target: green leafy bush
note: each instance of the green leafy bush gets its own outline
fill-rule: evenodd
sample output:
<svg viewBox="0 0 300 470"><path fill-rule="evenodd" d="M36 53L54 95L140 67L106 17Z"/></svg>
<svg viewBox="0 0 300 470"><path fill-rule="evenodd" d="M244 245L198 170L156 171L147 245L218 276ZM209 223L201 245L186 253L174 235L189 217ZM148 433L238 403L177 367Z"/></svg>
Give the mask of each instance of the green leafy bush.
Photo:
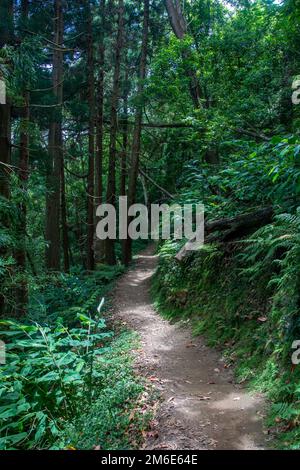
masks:
<svg viewBox="0 0 300 470"><path fill-rule="evenodd" d="M0 320L0 338L6 344L6 365L0 366L0 449L57 449L69 447L88 448L99 445L104 448L130 448L146 422L147 416L137 414L134 427L130 417L133 409L138 407L139 396L144 389L133 372L131 350L137 343L137 339L124 333L115 338L112 332L108 330L102 314L103 302L98 306L100 297L112 286L112 281L124 270L121 268L102 268L89 276L81 273L68 275L53 276L51 281L47 276L47 288L38 286L32 294L31 315L21 323L15 320ZM127 432L131 425L132 433Z"/></svg>
<svg viewBox="0 0 300 470"><path fill-rule="evenodd" d="M1 387L0 391L1 403L0 413L1 427L1 433L0 448L5 449L19 445L29 448L38 447L45 447L59 432L63 425L64 420L69 420L78 413L78 409L85 400L93 400L95 387L100 387L102 379L101 371L97 366L98 356L104 354L109 346L107 340L113 335L105 329L105 322L101 319L94 320L79 313L78 317L79 323L77 328L70 329L62 324L58 324L55 328L44 327L37 324L33 325L19 324L12 321L0 321L1 337L5 340L7 365L1 367Z"/></svg>

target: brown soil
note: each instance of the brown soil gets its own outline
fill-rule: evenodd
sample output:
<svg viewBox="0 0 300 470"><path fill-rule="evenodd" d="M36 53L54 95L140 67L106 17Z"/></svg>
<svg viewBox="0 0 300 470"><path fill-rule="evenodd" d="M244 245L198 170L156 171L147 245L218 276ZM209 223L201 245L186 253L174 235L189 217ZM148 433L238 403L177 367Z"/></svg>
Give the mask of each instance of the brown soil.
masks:
<svg viewBox="0 0 300 470"><path fill-rule="evenodd" d="M134 267L119 280L114 298L114 309L121 321L127 324L141 336L142 348L137 359L139 371L151 381L160 392L161 400L154 423L154 430L150 432L145 446L147 450L156 449L193 450L210 449L243 450L266 449L266 437L263 431L262 422L264 414L264 402L262 397L251 394L240 385L235 384L231 370L225 368L225 364L221 356L217 351L206 346L203 338L193 339L189 327L181 324L171 324L160 317L152 305L149 292L151 282L157 263L157 257L153 255L153 247L149 247L138 259Z"/></svg>

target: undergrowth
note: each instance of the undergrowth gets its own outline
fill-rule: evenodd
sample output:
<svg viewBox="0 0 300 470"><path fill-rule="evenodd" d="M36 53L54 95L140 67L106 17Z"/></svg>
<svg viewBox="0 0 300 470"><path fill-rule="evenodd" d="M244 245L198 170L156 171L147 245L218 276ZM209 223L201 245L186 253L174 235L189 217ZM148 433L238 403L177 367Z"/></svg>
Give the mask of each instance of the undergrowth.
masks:
<svg viewBox="0 0 300 470"><path fill-rule="evenodd" d="M140 411L144 385L136 376L133 371L131 350L137 347L138 339L130 333L121 332L117 335L108 329L103 312L103 301L99 302L112 286L113 282L123 269L102 267L92 274L76 273L55 275L45 279L40 288L33 286L30 295L30 309L28 317L21 322L15 319L0 320L0 338L6 345L6 364L0 367L0 449L63 449L67 448L84 449L100 448L105 449L130 449L138 446L149 415Z"/></svg>

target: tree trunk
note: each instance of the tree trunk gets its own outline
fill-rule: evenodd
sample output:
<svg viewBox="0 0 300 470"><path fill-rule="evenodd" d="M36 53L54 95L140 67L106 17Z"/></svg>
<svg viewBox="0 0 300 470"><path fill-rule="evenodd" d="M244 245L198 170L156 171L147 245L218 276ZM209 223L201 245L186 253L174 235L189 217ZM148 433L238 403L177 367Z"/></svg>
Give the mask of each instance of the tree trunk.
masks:
<svg viewBox="0 0 300 470"><path fill-rule="evenodd" d="M131 163L128 190L128 208L135 203L137 182L139 167L140 153L143 110L141 105L139 105L136 110L135 125L133 136L133 140L131 158ZM139 97L142 95L144 86L143 82L144 82L146 75L148 45L149 25L149 0L144 0L144 10L143 33L141 53L139 79L138 89L137 92ZM127 237L125 249L125 253L124 260L126 266L131 262L132 256L132 240L128 237ZM129 218L127 226L129 226L130 220Z"/></svg>
<svg viewBox="0 0 300 470"><path fill-rule="evenodd" d="M14 24L13 20L14 16L14 4L13 0L1 0L0 5L0 19L1 17L0 26L0 47L10 44L14 44Z"/></svg>
<svg viewBox="0 0 300 470"><path fill-rule="evenodd" d="M105 6L105 0L102 0L101 5L102 10L101 13L102 17L101 28L101 33L99 38L98 57L99 70L98 75L98 88L97 99L98 105L97 128L96 170L95 181L96 188L95 195L97 204L101 204L103 201L103 149L104 127L104 89L105 69L104 71L105 63L105 43L104 43L106 23L105 18L106 11Z"/></svg>
<svg viewBox="0 0 300 470"><path fill-rule="evenodd" d="M187 24L182 11L180 4L180 0L165 0L165 3L169 18L172 29L177 38L181 40L186 36L187 32ZM186 68L186 73L189 78L189 89L192 101L195 109L201 108L201 92L199 82L195 70L188 65ZM191 53L189 49L183 52L183 60L189 62L190 57Z"/></svg>
<svg viewBox="0 0 300 470"><path fill-rule="evenodd" d="M10 115L11 109L9 104L3 105L0 104L0 150L1 148L0 157L0 197L6 199L10 199L10 170L8 166L11 161L11 149L10 145L11 135L11 119ZM4 296L0 294L0 317L4 315L5 311L5 300ZM0 211L0 225L3 227L8 228L9 222L6 217ZM2 257L6 255L6 251L5 247L0 248L0 256ZM0 277L0 282L2 285L1 275Z"/></svg>
<svg viewBox="0 0 300 470"><path fill-rule="evenodd" d="M129 83L128 71L128 67L127 60L126 58L125 70L124 83L123 106L122 132L122 150L121 154L120 183L120 196L126 196L126 190L127 168L127 158L128 136L128 97L130 91L128 81Z"/></svg>
<svg viewBox="0 0 300 470"><path fill-rule="evenodd" d="M250 234L257 230L261 227L270 223L274 216L274 209L271 207L266 207L253 212L238 215L234 217L223 218L211 221L205 222L204 232L206 244L213 243L223 243L230 242ZM189 244L196 241L195 237L183 247L175 257L177 261L182 261L192 251L189 251Z"/></svg>
<svg viewBox="0 0 300 470"><path fill-rule="evenodd" d="M61 218L62 238L62 242L64 261L64 270L67 274L70 270L70 249L69 245L68 224L67 216L66 195L65 173L64 166L64 159L62 155L61 164ZM63 140L60 145L63 147Z"/></svg>
<svg viewBox="0 0 300 470"><path fill-rule="evenodd" d="M10 199L10 169L9 165L11 164L11 105L7 96L3 96L3 104L0 103L0 197L6 199ZM13 43L13 2L10 0L1 0L0 7L0 15L1 19L0 24L0 47ZM5 228L9 228L9 222L8 217L0 212L0 225ZM5 314L5 297L0 294L0 317ZM0 248L0 256L2 257L7 255L7 251L5 247ZM0 284L2 284L2 280L0 276ZM2 78L0 70L0 81Z"/></svg>
<svg viewBox="0 0 300 470"><path fill-rule="evenodd" d="M15 293L16 299L16 316L19 317L24 316L26 313L28 301L28 287L25 274L26 270L26 245L27 211L26 202L23 200L19 206L18 235L18 248L15 255L17 269L22 275ZM26 83L23 91L24 109L24 116L21 122L20 142L19 165L19 175L20 187L24 195L26 194L29 175L29 127L30 113L29 109L30 95L26 90ZM22 27L25 27L27 23L29 12L29 4L28 0L22 0L21 5L21 23Z"/></svg>
<svg viewBox="0 0 300 470"><path fill-rule="evenodd" d="M53 58L53 93L55 97L55 102L59 105L53 115L49 130L49 157L46 186L47 186L46 211L46 240L47 244L46 251L46 266L48 270L56 271L60 270L60 207L61 199L60 195L61 187L61 168L63 156L62 151L62 114L63 92L63 52L59 49L54 49ZM64 29L62 0L55 0L54 40L55 43L63 47L63 35Z"/></svg>
<svg viewBox="0 0 300 470"><path fill-rule="evenodd" d="M101 5L101 30L99 38L98 55L98 62L99 66L98 77L97 104L98 102L97 127L97 136L95 178L95 182L96 190L95 188L96 206L103 204L103 157L104 159L103 150L104 128L104 90L105 68L105 47L106 15L106 4L105 0L102 0ZM105 241L95 238L95 262L102 262L104 258Z"/></svg>
<svg viewBox="0 0 300 470"><path fill-rule="evenodd" d="M0 157L0 195L8 200L10 193L9 184L10 174L10 170L9 166L11 162L10 134L11 132L10 127L11 129L10 121L11 123L11 111L9 103L0 105L0 150L1 148Z"/></svg>
<svg viewBox="0 0 300 470"><path fill-rule="evenodd" d="M117 117L119 97L120 81L121 58L123 46L124 13L124 4L123 0L119 0L118 13L118 30L115 48L115 64L112 95L111 102L111 117L110 138L109 161L109 168L107 190L106 200L107 204L116 205L116 158L117 146L116 148L117 137L118 121ZM106 239L105 250L105 259L107 264L112 265L116 264L115 247L115 240Z"/></svg>
<svg viewBox="0 0 300 470"><path fill-rule="evenodd" d="M95 268L94 249L95 215L95 206L94 202L95 190L95 139L94 135L95 133L95 93L94 70L94 52L93 33L92 14L91 7L89 4L88 9L88 51L87 49L88 59L88 97L90 114L89 115L89 138L88 151L89 155L88 174L88 185L87 190L88 194L87 205L87 270L91 271Z"/></svg>
<svg viewBox="0 0 300 470"><path fill-rule="evenodd" d="M187 32L187 25L181 9L180 2L179 0L165 0L165 2L171 25L173 30L175 34L178 39L183 39L185 36Z"/></svg>
<svg viewBox="0 0 300 470"><path fill-rule="evenodd" d="M122 137L122 148L121 157L120 180L120 196L126 196L127 192L126 190L127 178L127 162L128 140L128 98L130 90L129 81L128 70L129 72L127 57L126 58L124 84L123 108ZM126 256L126 240L121 240L122 252L122 263L125 264Z"/></svg>

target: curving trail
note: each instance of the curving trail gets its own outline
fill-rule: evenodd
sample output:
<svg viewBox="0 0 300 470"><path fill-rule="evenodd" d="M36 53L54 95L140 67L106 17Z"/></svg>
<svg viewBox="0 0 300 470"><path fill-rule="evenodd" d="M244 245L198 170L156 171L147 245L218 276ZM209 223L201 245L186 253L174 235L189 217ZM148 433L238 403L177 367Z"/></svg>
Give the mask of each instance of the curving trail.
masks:
<svg viewBox="0 0 300 470"><path fill-rule="evenodd" d="M149 291L152 277L156 269L157 259L153 252L153 247L149 247L139 257L134 267L119 280L114 297L114 310L119 318L140 334L143 348L137 359L139 370L153 382L160 392L161 402L156 418L155 430L148 439L145 449L199 450L203 449L214 450L246 450L266 448L266 439L262 427L262 419L264 412L264 402L260 396L249 394L242 386L234 384L232 372L224 368L221 356L217 351L207 347L202 338L193 339L189 329L179 324L173 325L161 318L155 311L151 303Z"/></svg>

